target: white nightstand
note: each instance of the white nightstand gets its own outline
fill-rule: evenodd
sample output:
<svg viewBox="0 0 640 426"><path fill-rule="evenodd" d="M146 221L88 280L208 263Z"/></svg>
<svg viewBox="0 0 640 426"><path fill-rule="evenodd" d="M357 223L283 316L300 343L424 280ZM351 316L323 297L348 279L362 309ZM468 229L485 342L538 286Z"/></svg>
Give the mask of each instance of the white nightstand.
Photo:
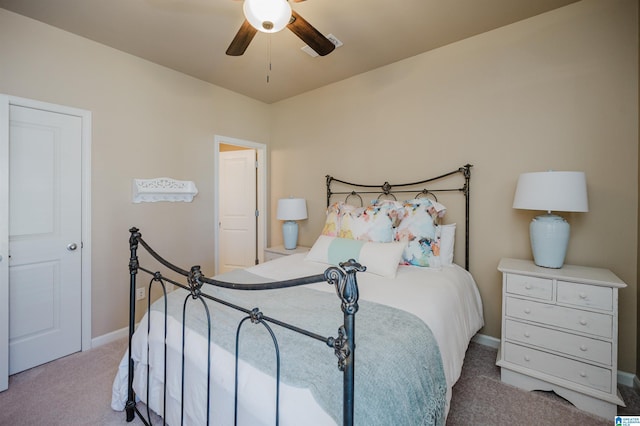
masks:
<svg viewBox="0 0 640 426"><path fill-rule="evenodd" d="M503 273L502 336L497 362L501 369L501 381L526 390L540 390L553 391L571 402L578 408L611 420L617 415L617 405L625 405L617 389L618 289L627 285L608 269L566 265L559 269L551 269L536 266L531 260L501 259L498 269Z"/></svg>
<svg viewBox="0 0 640 426"><path fill-rule="evenodd" d="M306 253L311 249L308 247L298 245L295 249L285 249L283 245L279 245L277 246L269 247L264 250L264 258L265 262L281 257L299 253Z"/></svg>

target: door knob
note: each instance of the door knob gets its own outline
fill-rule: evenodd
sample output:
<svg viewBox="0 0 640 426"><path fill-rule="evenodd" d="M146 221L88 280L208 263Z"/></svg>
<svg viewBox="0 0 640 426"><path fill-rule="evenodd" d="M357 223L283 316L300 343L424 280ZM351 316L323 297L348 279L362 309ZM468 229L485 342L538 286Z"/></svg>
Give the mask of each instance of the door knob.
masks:
<svg viewBox="0 0 640 426"><path fill-rule="evenodd" d="M67 250L72 251L76 250L77 249L77 245L76 243L72 243L67 246Z"/></svg>

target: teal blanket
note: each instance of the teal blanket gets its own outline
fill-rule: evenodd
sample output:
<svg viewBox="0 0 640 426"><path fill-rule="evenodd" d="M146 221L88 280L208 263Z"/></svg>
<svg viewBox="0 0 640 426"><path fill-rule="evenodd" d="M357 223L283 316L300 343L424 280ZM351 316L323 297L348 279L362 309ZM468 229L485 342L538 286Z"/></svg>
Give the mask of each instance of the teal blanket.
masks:
<svg viewBox="0 0 640 426"><path fill-rule="evenodd" d="M445 425L446 382L439 348L428 326L412 314L387 306L361 300L355 322L355 425ZM326 337L338 335L338 327L344 322L338 295L301 287L280 290L246 291L222 289L204 284L203 291L211 295L248 309L258 307L264 315L292 324ZM309 389L318 403L338 424L342 423L342 390L343 376L337 367L337 358L326 344L275 325L270 324L278 340L281 360L281 381L290 385ZM247 321L241 331L240 358L275 378L276 373L275 352L270 335L261 325L254 325ZM232 354L235 354L235 335L238 322L247 315L224 306L209 301L212 324L212 340ZM206 337L207 333L206 315L200 301L189 299L186 322L189 327ZM168 314L182 322L182 308L187 292L182 289L168 294ZM216 278L231 282L251 283L266 282L264 278L245 272L234 272ZM151 309L163 311L165 305L158 300Z"/></svg>

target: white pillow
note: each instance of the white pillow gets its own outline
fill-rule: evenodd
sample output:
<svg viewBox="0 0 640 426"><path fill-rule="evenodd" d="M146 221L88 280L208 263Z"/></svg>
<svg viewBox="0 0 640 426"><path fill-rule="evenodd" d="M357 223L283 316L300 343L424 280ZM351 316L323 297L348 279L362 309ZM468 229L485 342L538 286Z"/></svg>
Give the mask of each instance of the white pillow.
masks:
<svg viewBox="0 0 640 426"><path fill-rule="evenodd" d="M442 266L449 266L453 263L454 251L455 235L456 225L454 222L453 224L439 225L440 237L440 260Z"/></svg>
<svg viewBox="0 0 640 426"><path fill-rule="evenodd" d="M306 260L329 264L337 266L341 262L345 262L350 259L354 259L362 265L367 267L366 272L382 276L391 278L395 277L406 243L402 242L392 242L386 243L370 242L320 235L307 255Z"/></svg>

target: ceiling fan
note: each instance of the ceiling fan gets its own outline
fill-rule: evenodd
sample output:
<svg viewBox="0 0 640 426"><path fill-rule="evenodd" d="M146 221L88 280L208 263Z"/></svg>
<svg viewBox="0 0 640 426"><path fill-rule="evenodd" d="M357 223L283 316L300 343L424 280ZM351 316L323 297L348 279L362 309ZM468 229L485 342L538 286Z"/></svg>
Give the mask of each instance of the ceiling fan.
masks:
<svg viewBox="0 0 640 426"><path fill-rule="evenodd" d="M231 56L242 56L258 31L272 33L282 30L285 26L322 57L330 53L336 48L334 44L290 7L287 0L244 0L243 10L246 18L225 53ZM306 0L292 0L297 3Z"/></svg>

